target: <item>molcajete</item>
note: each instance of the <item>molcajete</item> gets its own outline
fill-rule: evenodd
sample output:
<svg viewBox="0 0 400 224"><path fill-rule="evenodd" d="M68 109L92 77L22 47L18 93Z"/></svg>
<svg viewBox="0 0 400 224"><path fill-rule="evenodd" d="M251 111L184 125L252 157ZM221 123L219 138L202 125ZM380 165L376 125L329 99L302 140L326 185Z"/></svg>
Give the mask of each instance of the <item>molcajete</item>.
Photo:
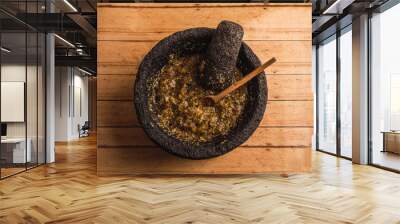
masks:
<svg viewBox="0 0 400 224"><path fill-rule="evenodd" d="M243 111L239 118L236 126L227 134L223 136L219 136L207 142L196 142L182 141L170 135L158 126L148 107L148 98L149 94L148 83L150 77L157 74L168 61L170 55L186 56L196 54L204 54L210 42L215 30L208 28L194 28L175 33L165 38L155 45L144 58L140 65L135 82L134 95L134 100L137 117L147 135L164 150L177 156L189 159L206 159L222 155L238 147L248 139L258 127L263 117L266 108L267 98L267 86L265 72L261 73L247 84L247 100ZM237 66L243 75L247 74L260 65L259 59L245 43L242 43L237 62Z"/></svg>

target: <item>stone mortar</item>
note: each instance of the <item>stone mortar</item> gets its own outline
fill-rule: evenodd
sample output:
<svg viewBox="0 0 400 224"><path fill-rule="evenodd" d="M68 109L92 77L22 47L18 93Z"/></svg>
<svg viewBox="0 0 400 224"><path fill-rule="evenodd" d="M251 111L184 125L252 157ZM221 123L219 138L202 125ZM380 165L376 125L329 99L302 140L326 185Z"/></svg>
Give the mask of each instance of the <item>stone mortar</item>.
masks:
<svg viewBox="0 0 400 224"><path fill-rule="evenodd" d="M248 92L248 99L246 103L243 115L239 118L237 126L227 135L221 138L216 138L209 142L201 143L186 142L178 140L164 132L157 124L148 107L148 78L157 74L162 67L168 62L168 55L175 54L182 56L193 54L205 54L216 29L206 28L194 28L172 34L159 42L144 58L140 65L135 83L134 94L134 101L137 117L147 135L164 150L177 156L189 159L206 159L222 155L236 148L245 142L253 133L259 125L262 119L266 108L267 98L267 86L265 73L262 73L252 80L247 84ZM243 74L247 74L260 65L259 59L245 43L242 44L237 62L237 66Z"/></svg>

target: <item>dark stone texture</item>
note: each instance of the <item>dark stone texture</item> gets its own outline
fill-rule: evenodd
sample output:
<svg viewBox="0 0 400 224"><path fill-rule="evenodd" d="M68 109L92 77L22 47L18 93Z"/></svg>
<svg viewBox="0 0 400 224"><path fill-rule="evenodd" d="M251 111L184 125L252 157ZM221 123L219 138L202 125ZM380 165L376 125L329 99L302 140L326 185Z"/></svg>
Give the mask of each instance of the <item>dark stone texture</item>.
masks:
<svg viewBox="0 0 400 224"><path fill-rule="evenodd" d="M244 33L243 28L238 24L228 21L222 21L218 26L212 38L207 50L204 71L198 73L198 83L207 89L221 91L232 85L234 81L233 72L235 68L240 49L242 44L242 40Z"/></svg>
<svg viewBox="0 0 400 224"><path fill-rule="evenodd" d="M246 141L257 128L262 119L266 108L267 98L267 90L265 73L262 73L248 83L248 100L245 107L243 115L239 118L237 127L232 130L228 135L222 138L214 139L210 142L202 143L184 142L170 136L161 129L157 124L149 110L147 102L148 92L148 78L157 73L167 62L169 54L176 54L181 56L193 54L205 54L215 30L207 28L194 28L172 34L172 35L161 40L144 58L140 65L134 88L134 100L137 116L148 136L156 143L166 151L180 157L191 159L205 159L215 157L226 153L236 148ZM243 74L247 74L260 65L260 61L257 57L245 43L242 43L239 54L237 65Z"/></svg>

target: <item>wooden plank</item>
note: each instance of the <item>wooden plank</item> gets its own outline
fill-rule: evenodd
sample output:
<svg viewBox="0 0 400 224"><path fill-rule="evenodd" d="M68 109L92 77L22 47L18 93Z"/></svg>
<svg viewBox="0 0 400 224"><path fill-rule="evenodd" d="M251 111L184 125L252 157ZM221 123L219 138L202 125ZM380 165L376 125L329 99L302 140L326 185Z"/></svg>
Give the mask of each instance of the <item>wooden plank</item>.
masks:
<svg viewBox="0 0 400 224"><path fill-rule="evenodd" d="M242 146L277 147L311 147L311 138L313 131L313 127L288 127L286 128L258 128L253 134ZM98 147L123 147L146 146L155 146L151 139L149 139L142 128L138 127L98 127Z"/></svg>
<svg viewBox="0 0 400 224"><path fill-rule="evenodd" d="M266 74L279 75L311 75L311 69L312 65L311 62L277 62L269 67ZM140 64L133 64L129 65L125 64L100 63L99 63L98 64L98 72L97 70L98 75L136 75L139 65ZM97 57L101 57L100 55Z"/></svg>
<svg viewBox="0 0 400 224"><path fill-rule="evenodd" d="M260 126L265 127L272 127L270 126L279 127L295 127L304 126L313 127L313 101L269 101L267 105L267 109L261 122Z"/></svg>
<svg viewBox="0 0 400 224"><path fill-rule="evenodd" d="M313 100L312 83L312 75L267 75L268 97L268 101L275 100Z"/></svg>
<svg viewBox="0 0 400 224"><path fill-rule="evenodd" d="M107 63L98 63L97 66L97 74L100 75L134 75L137 73L138 67L140 65L134 64L136 65L115 65ZM97 56L100 57L100 55Z"/></svg>
<svg viewBox="0 0 400 224"><path fill-rule="evenodd" d="M98 164L99 173L117 174L180 173L231 173L284 172L306 171L310 169L310 151L313 120L313 98L311 82L311 12L310 4L100 4L98 28L99 32L98 51L98 79L99 83L98 102L99 121L98 138ZM144 56L158 40L176 31L196 26L214 27L223 18L235 21L243 25L246 33L245 40L263 62L272 57L277 57L278 62L268 68L269 101L266 114L261 125L247 142L234 151L216 159L198 161L184 160L161 151L146 135L136 119L133 102L133 83L139 64Z"/></svg>
<svg viewBox="0 0 400 224"><path fill-rule="evenodd" d="M105 175L126 174L130 175L141 174L242 174L255 173L278 172L305 172L311 170L311 148L238 148L229 153L219 157L205 160L189 160L180 158L167 153L158 148L145 148L141 147L136 149L128 148L98 148L97 152L98 166L98 175Z"/></svg>
<svg viewBox="0 0 400 224"><path fill-rule="evenodd" d="M126 7L99 7L98 12L98 40L159 40L175 32L194 27L208 27L215 28L221 20L229 20L239 22L244 28L245 33L244 40L311 40L311 11L308 5L304 5L300 7L277 6L273 7L251 7L253 17L248 15L249 5L242 5L240 8L235 5L222 5L207 7L200 5L188 5L185 7L178 5L176 6L162 7L130 7L128 11ZM148 19L150 18L159 18L157 19ZM179 9L179 13L175 12Z"/></svg>
<svg viewBox="0 0 400 224"><path fill-rule="evenodd" d="M111 126L117 127L120 126L139 126L139 122L137 118L135 109L134 108L134 101L97 101L97 123L98 127Z"/></svg>
<svg viewBox="0 0 400 224"><path fill-rule="evenodd" d="M259 127L253 134L242 146L253 146L276 147L311 147L311 140L313 132L313 127L287 127L267 128Z"/></svg>
<svg viewBox="0 0 400 224"><path fill-rule="evenodd" d="M133 100L134 86L134 80L136 76L130 75L120 75L116 76L104 75L98 75L98 89L97 100Z"/></svg>
<svg viewBox="0 0 400 224"><path fill-rule="evenodd" d="M311 41L247 41L247 43L262 62L266 61L272 57L276 57L278 62L297 62L310 63L312 47L311 46ZM97 48L98 46L98 63L103 64L105 63L115 65L138 65L142 60L145 55L157 42L151 41L138 42L132 41L98 41Z"/></svg>
<svg viewBox="0 0 400 224"><path fill-rule="evenodd" d="M116 128L104 127L99 127L98 125L98 129L97 136L98 136L97 143L99 147L118 147L123 146L121 147L134 146L157 146L146 134L142 128L138 127L120 127Z"/></svg>
<svg viewBox="0 0 400 224"><path fill-rule="evenodd" d="M141 42L129 41L97 41L98 56L98 63L103 64L105 63L115 65L139 65L143 58L151 49L158 41L145 41Z"/></svg>
<svg viewBox="0 0 400 224"><path fill-rule="evenodd" d="M306 126L313 127L313 101L272 101L267 103L267 110L260 125L262 127L296 127L300 126L302 127ZM136 114L133 101L98 101L98 126L107 127L117 127L140 126Z"/></svg>
<svg viewBox="0 0 400 224"><path fill-rule="evenodd" d="M133 3L135 4L129 3L112 3L105 2L103 3L97 3L98 8L124 8L128 9L135 8L153 8L151 9L160 8L175 8L180 11L183 8L197 8L201 7L202 8L225 7L242 7L240 8L247 7L250 11L254 8L261 7L288 7L295 8L310 7L313 6L309 3L234 3L230 2L224 3Z"/></svg>
<svg viewBox="0 0 400 224"><path fill-rule="evenodd" d="M267 75L268 91L268 100L313 100L312 85L312 79L311 75ZM98 100L133 100L133 95L134 91L133 89L135 76L131 75L98 75Z"/></svg>

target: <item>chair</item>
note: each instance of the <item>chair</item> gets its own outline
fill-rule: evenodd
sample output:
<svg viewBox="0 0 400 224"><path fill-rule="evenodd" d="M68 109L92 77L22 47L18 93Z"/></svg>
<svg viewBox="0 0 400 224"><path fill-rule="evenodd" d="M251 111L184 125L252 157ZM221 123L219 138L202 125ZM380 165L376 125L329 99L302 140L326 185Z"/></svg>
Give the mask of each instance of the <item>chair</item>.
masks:
<svg viewBox="0 0 400 224"><path fill-rule="evenodd" d="M79 138L84 137L85 137L89 136L89 132L90 126L89 121L85 121L84 125L81 128L79 124L78 126L79 136Z"/></svg>

